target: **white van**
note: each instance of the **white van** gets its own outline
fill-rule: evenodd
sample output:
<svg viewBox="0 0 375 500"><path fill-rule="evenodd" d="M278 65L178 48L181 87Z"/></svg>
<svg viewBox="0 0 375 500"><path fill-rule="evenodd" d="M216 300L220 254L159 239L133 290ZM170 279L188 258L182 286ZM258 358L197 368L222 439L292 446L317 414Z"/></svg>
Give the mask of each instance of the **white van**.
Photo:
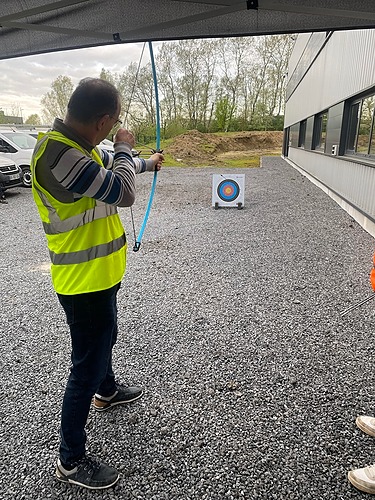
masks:
<svg viewBox="0 0 375 500"><path fill-rule="evenodd" d="M25 187L31 187L31 172L30 167L32 154L36 143L36 139L24 131L20 131L12 128L7 129L5 128L0 128L0 157L12 160L21 168L22 174L22 182Z"/></svg>
<svg viewBox="0 0 375 500"><path fill-rule="evenodd" d="M114 154L114 142L108 139L104 139L99 143L97 147L102 150L104 150L110 153ZM37 139L39 131L42 131L34 129L30 130L25 129L23 132L28 134ZM132 149L132 156L135 157L135 156L139 156L140 152L134 149ZM43 130L44 133L48 130Z"/></svg>
<svg viewBox="0 0 375 500"><path fill-rule="evenodd" d="M11 127L7 128L0 127L0 159L1 157L13 160L21 169L22 173L22 182L25 187L31 187L32 183L30 165L33 152L37 140L38 130L24 130ZM104 139L99 145L98 147L112 153L114 152L113 142L106 139ZM138 156L139 152L132 150L132 156Z"/></svg>

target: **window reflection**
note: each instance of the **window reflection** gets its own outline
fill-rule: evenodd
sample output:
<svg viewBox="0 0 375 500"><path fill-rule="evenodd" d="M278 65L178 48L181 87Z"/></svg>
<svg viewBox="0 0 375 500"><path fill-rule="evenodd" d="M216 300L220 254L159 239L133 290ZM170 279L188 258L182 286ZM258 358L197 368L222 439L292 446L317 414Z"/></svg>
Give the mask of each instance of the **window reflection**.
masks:
<svg viewBox="0 0 375 500"><path fill-rule="evenodd" d="M356 153L362 155L375 155L375 137L373 132L374 124L375 95L371 95L352 103L349 112L349 118L347 142L346 149L347 153Z"/></svg>

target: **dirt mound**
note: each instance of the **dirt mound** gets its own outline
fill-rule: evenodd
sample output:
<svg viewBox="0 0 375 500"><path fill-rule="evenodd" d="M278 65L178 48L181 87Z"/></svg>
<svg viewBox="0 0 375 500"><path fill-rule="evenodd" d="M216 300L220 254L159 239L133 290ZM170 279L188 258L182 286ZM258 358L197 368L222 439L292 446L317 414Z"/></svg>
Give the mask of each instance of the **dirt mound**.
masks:
<svg viewBox="0 0 375 500"><path fill-rule="evenodd" d="M281 152L283 132L279 131L268 131L264 132L258 131L231 133L219 135L219 134L202 133L196 130L192 130L175 138L174 142L166 151L173 156L176 160L188 165L214 164L218 162L222 162L227 157L233 158L255 154L260 155L264 154L279 153Z"/></svg>

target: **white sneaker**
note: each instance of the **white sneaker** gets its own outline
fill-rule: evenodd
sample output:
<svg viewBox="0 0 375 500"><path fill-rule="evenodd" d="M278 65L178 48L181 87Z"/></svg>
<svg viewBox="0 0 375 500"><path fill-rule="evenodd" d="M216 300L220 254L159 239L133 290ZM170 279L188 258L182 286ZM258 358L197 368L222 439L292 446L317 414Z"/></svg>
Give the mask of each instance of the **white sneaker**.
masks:
<svg viewBox="0 0 375 500"><path fill-rule="evenodd" d="M375 494L375 465L351 471L348 474L348 478L351 484L359 490L366 493Z"/></svg>
<svg viewBox="0 0 375 500"><path fill-rule="evenodd" d="M375 437L375 418L370 416L363 416L363 415L357 417L356 422L357 427L363 431L365 433L371 436Z"/></svg>

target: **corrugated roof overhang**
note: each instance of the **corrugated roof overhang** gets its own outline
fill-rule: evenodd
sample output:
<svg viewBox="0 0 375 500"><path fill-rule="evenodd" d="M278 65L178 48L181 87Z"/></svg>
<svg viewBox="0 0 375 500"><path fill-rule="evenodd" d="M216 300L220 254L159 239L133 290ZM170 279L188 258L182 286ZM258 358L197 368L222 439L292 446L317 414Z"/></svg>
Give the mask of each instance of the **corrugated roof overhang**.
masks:
<svg viewBox="0 0 375 500"><path fill-rule="evenodd" d="M367 28L375 27L375 0L197 0L61 0L53 2L44 0L2 0L0 22L0 59L76 48L151 40L168 40L192 38L221 37Z"/></svg>

